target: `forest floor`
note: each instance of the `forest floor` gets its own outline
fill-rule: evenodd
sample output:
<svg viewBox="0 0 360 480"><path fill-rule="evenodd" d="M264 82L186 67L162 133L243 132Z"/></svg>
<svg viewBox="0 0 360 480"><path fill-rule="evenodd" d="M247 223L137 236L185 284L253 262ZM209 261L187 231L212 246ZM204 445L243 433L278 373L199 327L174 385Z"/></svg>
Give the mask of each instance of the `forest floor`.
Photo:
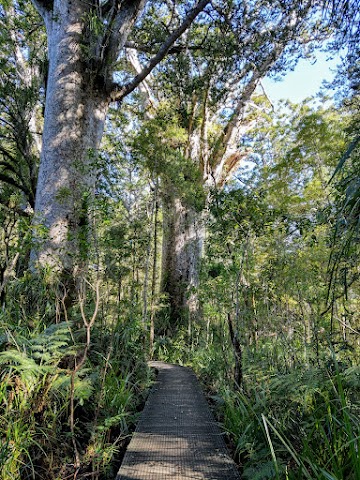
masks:
<svg viewBox="0 0 360 480"><path fill-rule="evenodd" d="M152 362L151 366L157 369L159 373L155 384L152 389L132 439L129 445L116 480L128 480L132 479L141 480L184 480L189 479L210 480L236 480L240 478L235 464L228 455L222 434L210 411L195 374L187 368L160 362Z"/></svg>

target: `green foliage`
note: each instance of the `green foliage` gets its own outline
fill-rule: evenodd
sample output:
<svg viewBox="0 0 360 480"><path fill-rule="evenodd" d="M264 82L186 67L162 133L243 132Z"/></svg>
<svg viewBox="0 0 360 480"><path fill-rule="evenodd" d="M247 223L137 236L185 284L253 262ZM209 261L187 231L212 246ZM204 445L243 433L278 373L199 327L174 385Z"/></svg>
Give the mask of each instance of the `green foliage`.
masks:
<svg viewBox="0 0 360 480"><path fill-rule="evenodd" d="M359 109L358 100L355 96L349 103L347 107L353 113L351 122L346 131L347 144L332 177L331 180L334 185L336 197L334 217L332 219L334 224L332 242L332 252L329 263L330 281L329 296L335 297L342 293L347 299L349 287L358 281L358 266L360 230L359 226L360 206L360 188L359 177L360 173L358 128L359 124Z"/></svg>
<svg viewBox="0 0 360 480"><path fill-rule="evenodd" d="M6 291L1 297L0 328L0 477L6 479L115 478L116 458L133 426L151 378L146 364L150 319L156 321L155 358L192 366L204 383L231 442L244 479L359 479L359 352L357 336L359 331L358 250L359 184L357 130L355 99L350 109L314 108L308 105L287 105L287 112L275 117L270 111L246 116L257 125L247 132L247 141L253 146L253 167L237 172L244 182L235 181L223 191L211 193L206 252L198 291L203 315L170 337L168 328L172 321L159 291L160 240L161 208L157 218L158 197L177 197L192 210L203 211L205 200L203 169L207 154L217 153L237 99L245 90L252 73L274 56L274 48L287 41L287 52L299 52L299 43L310 38L305 20L310 4L262 1L258 2L223 2L221 12L214 10L210 29L203 15L177 43L150 80L158 86L160 102L154 113L152 104L145 120L137 95L127 102L127 112L111 111L112 121L99 158L94 151L88 151L91 168L101 173L94 202L86 193L74 207L82 225L79 253L89 265L74 281L83 298L68 298L65 287L50 268L34 276L27 271L29 246L25 202L34 203L37 166L33 120L41 133L42 74L47 70L47 61L39 56L45 35L29 2L2 2L0 9L1 34L0 75L0 158L1 282L7 280ZM177 2L172 11L166 2L148 2L143 19L137 23L131 37L142 50L138 56L143 63L157 49L188 8L187 2ZM86 17L81 47L90 83L105 80L97 77L112 27L111 2L102 2ZM234 385L234 350L229 333L230 318L243 355L243 385ZM25 65L40 73L29 82L20 73L15 48L26 54ZM332 269L332 300L329 310L327 272L331 240L335 244L330 262ZM285 54L270 68L278 73L292 61ZM97 237L89 249L88 211ZM344 152L336 173L334 186L327 184ZM96 309L97 315L90 329L84 328ZM63 188L58 195L66 203L69 191ZM287 19L300 20L295 32ZM254 98L255 109L264 108L259 98ZM19 268L10 261L19 253ZM78 173L85 173L84 165L77 164ZM313 14L310 24L320 18ZM98 299L94 293L100 283Z"/></svg>
<svg viewBox="0 0 360 480"><path fill-rule="evenodd" d="M157 108L156 116L152 119L144 123L143 127L135 139L134 150L134 154L141 162L145 162L147 167L153 175L162 177L163 183L163 195L168 195L170 190L186 204L200 211L204 208L205 194L202 183L201 172L197 163L198 159L191 159L186 153L189 141L188 133L184 127L181 127L181 122L178 114L170 106L166 101Z"/></svg>
<svg viewBox="0 0 360 480"><path fill-rule="evenodd" d="M360 467L357 451L359 444L358 402L359 378L352 368L331 374L329 370L314 368L307 370L295 370L288 375L280 374L274 375L271 371L257 370L253 367L245 372L246 391L234 392L222 382L217 395L212 397L215 402L221 419L233 445L237 459L242 467L242 477L248 479L257 478L324 479L322 478L356 479Z"/></svg>
<svg viewBox="0 0 360 480"><path fill-rule="evenodd" d="M35 451L41 452L45 451L57 440L53 437L59 432L59 422L63 417L61 399L64 395L61 381L66 375L66 371L58 367L60 360L68 353L71 343L68 324L60 323L49 328L39 335L32 335L21 336L7 330L7 348L0 353L0 363L2 367L1 389L2 403L1 414L2 424L1 435L3 444L9 442L9 447L3 456L0 468L3 479L14 478L20 478L23 472L24 478L34 472L37 455Z"/></svg>
<svg viewBox="0 0 360 480"><path fill-rule="evenodd" d="M69 419L70 403L73 397L76 442L81 444L81 473L97 472L105 478L113 478L116 473L116 457L123 446L124 440L134 425L137 409L150 380L147 367L143 361L143 350L141 346L142 329L135 325L124 325L123 321L95 326L92 331L90 352L84 365L77 371L73 370L84 353L84 331L77 304L65 314L61 288L57 289L53 274L49 277L54 284L46 283L46 276L42 279L27 275L20 280L12 282L8 291L6 310L1 312L1 349L0 353L1 381L0 435L1 439L0 466L1 478L8 480L16 478L60 479L73 469L74 455ZM85 314L90 316L94 302L89 293L85 308Z"/></svg>
<svg viewBox="0 0 360 480"><path fill-rule="evenodd" d="M34 125L38 126L41 121L39 89L42 81L39 65L45 60L39 52L45 53L43 31L39 28L32 28L37 22L37 17L31 4L22 2L9 2L0 7L0 24L1 28L0 41L1 50L0 57L0 134L2 139L0 151L0 203L7 205L9 196L14 193L21 196L21 204L28 203L33 207L35 200L38 154L34 145L34 138L38 132L34 132ZM25 207L17 205L12 207L16 211L22 211L26 216ZM33 128L29 127L33 120Z"/></svg>
<svg viewBox="0 0 360 480"><path fill-rule="evenodd" d="M359 446L359 380L357 372L359 353L357 342L359 318L357 309L359 299L358 282L349 283L347 299L334 297L331 310L327 306L328 284L327 270L331 249L332 227L337 197L329 182L336 165L336 156L340 155L346 145L344 128L350 124L346 111L341 117L334 110L312 109L304 105L292 109L293 115L284 119L272 130L267 116L263 126L258 122L254 137L258 158L245 186L235 182L228 190L213 193L206 257L203 266L200 294L205 321L211 324L210 332L204 321L198 343L194 344L196 355L187 355L187 360L206 382L239 464L244 478L329 479L356 479L359 475L359 462L357 453ZM243 364L243 384L234 388L233 379L235 371L234 354L227 319L230 315L241 345ZM356 242L352 246L352 255L342 259L342 266L355 273ZM349 159L346 163L353 180L354 165ZM337 276L335 292L340 290Z"/></svg>

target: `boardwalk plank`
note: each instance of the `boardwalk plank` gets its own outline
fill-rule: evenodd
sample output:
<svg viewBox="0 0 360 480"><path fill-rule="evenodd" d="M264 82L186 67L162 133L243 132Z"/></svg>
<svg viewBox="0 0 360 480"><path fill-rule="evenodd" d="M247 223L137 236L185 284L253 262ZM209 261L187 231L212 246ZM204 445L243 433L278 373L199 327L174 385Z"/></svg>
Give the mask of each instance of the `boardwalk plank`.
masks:
<svg viewBox="0 0 360 480"><path fill-rule="evenodd" d="M158 369L159 373L155 384L152 389L132 439L129 445L116 480L239 480L239 475L235 464L228 455L221 432L212 415L194 373L188 368L153 361L151 365Z"/></svg>

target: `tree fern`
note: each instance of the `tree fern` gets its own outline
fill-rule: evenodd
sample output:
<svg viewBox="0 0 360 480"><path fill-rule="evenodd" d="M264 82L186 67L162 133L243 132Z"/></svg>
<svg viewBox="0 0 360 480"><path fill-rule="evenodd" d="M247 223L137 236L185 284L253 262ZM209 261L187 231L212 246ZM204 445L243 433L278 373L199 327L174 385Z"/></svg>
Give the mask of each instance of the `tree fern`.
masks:
<svg viewBox="0 0 360 480"><path fill-rule="evenodd" d="M29 357L25 351L20 351L12 349L4 352L0 352L0 363L3 367L3 373L8 378L14 375L21 377L21 380L27 385L30 390L35 386L40 377L44 375L49 371L49 367L38 364L33 358Z"/></svg>
<svg viewBox="0 0 360 480"><path fill-rule="evenodd" d="M74 399L82 406L86 400L90 399L94 392L94 383L90 377L86 375L83 379L81 375L76 375L74 382ZM62 396L68 397L70 390L70 386L71 380L69 375L64 374L59 376L54 380L53 385L55 391L61 392Z"/></svg>
<svg viewBox="0 0 360 480"><path fill-rule="evenodd" d="M67 350L71 341L69 327L68 323L63 322L61 323L52 325L45 329L44 332L29 341L29 349L33 358L37 360L42 364L53 364L59 361L64 355L69 353Z"/></svg>

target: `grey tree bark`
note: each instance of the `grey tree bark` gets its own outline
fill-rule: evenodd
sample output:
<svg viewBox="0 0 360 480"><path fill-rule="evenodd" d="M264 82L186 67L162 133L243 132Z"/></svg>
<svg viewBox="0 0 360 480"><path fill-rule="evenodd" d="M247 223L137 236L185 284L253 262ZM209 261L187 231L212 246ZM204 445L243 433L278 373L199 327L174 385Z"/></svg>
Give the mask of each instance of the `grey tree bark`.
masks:
<svg viewBox="0 0 360 480"><path fill-rule="evenodd" d="M96 153L102 137L106 115L111 101L120 101L138 85L164 57L173 43L177 40L210 0L200 0L184 19L180 26L172 32L148 64L133 80L122 86L114 84L113 75L116 62L136 19L145 7L146 0L125 0L121 2L109 2L74 0L31 0L45 21L48 40L49 70L46 99L43 140L35 206L33 265L49 266L73 278L86 263L87 250L89 239L88 205L93 195L97 176Z"/></svg>
<svg viewBox="0 0 360 480"><path fill-rule="evenodd" d="M206 220L211 188L221 189L237 169L242 159L248 155L247 149L239 150L239 139L249 127L248 123L244 121L243 117L246 105L256 87L255 81L246 93L247 99L241 98L242 109L238 113L236 120L232 118L232 125L227 127L231 131L224 139L220 138L216 149L211 151L207 137L207 114L203 115L203 124L197 129L191 133L185 154L198 166L201 173L205 201L202 209L196 208L178 194L172 185L164 182L162 198L163 212L163 233L161 289L168 297L170 309L170 317L175 325L188 326L188 337L192 336L192 326L201 316L201 308L196 290L199 284L200 268L206 237Z"/></svg>
<svg viewBox="0 0 360 480"><path fill-rule="evenodd" d="M210 118L210 114L208 110L208 91L197 109L202 110L202 123L189 133L188 145L184 154L199 168L202 178L202 183L206 198L205 206L202 212L198 212L180 198L175 196L170 185L166 187L163 197L164 221L163 230L162 273L162 291L168 295L170 308L170 314L175 324L184 324L184 320L188 320L189 336L190 338L193 321L201 317L201 310L196 291L199 281L201 258L205 241L205 224L207 205L211 188L222 189L238 168L241 162L249 153L248 148L239 148L240 141L253 124L253 111L250 102L251 98L263 76L270 70L285 48L285 44L275 46L271 55L263 60L247 83L242 89L233 108L233 112L229 120L215 141L210 142L208 136L208 130L214 120ZM226 102L217 106L219 113L225 109Z"/></svg>
<svg viewBox="0 0 360 480"><path fill-rule="evenodd" d="M242 159L248 155L248 149L239 147L241 138L250 128L253 121L246 118L249 112L253 119L253 109L249 104L252 96L261 80L268 72L283 52L287 42L275 44L269 56L263 58L261 63L255 67L244 83L241 72L235 72L232 87L214 109L210 91L217 81L216 73L209 74L209 78L202 91L193 93L188 99L188 139L183 155L199 168L205 196L209 199L210 188L222 189L237 169ZM172 322L183 326L188 322L190 337L192 324L200 315L201 310L196 292L199 281L201 258L205 241L205 227L206 207L200 212L183 200L174 187L166 182L162 189L163 223L162 272L161 289L168 297ZM232 113L230 118L219 132L216 139L210 139L209 129L218 122L222 112L227 108L229 103ZM157 93L149 78L143 93L148 102L155 108ZM131 63L136 71L140 70L139 61L135 50L131 50Z"/></svg>
<svg viewBox="0 0 360 480"><path fill-rule="evenodd" d="M169 71L174 80L173 88L168 87L169 79L162 83L161 75L154 86L149 76L143 93L155 118L156 99L169 101L172 111L176 110L178 126L187 132L188 140L181 153L185 159L194 164L199 170L205 195L213 188L221 189L237 169L241 160L249 154L240 141L249 128L249 123L255 123L257 103L251 101L253 94L263 78L273 69L285 70L288 57L284 52L298 55L304 45L315 37L311 18L315 18L316 7L312 2L288 4L277 2L259 7L256 1L243 10L242 2L228 3L225 10L212 2L211 6L219 17L219 26L223 21L226 28L220 28L212 41L210 29L202 39L200 32L182 39L182 44L174 47L179 61L169 61ZM162 291L168 295L172 322L178 323L187 318L191 319L198 306L195 289L198 283L201 252L205 238L204 221L204 212L198 212L182 199L177 181L162 188L163 214ZM129 41L129 57L135 71L141 71L141 58L151 50L151 46ZM234 45L230 55L224 55L224 46ZM202 48L209 53L203 56L197 54ZM174 5L174 16L178 15L177 5ZM221 43L217 43L222 34ZM177 144L174 148L183 148ZM268 15L263 15L268 8ZM141 57L136 54L141 51Z"/></svg>
<svg viewBox="0 0 360 480"><path fill-rule="evenodd" d="M161 290L169 296L170 315L175 325L187 324L190 330L192 322L196 319L199 306L195 290L199 282L200 264L203 248L205 231L202 219L202 212L197 211L173 193L169 193L163 196L163 234Z"/></svg>
<svg viewBox="0 0 360 480"><path fill-rule="evenodd" d="M108 72L105 67L125 42L130 29L146 1L123 2L123 8L118 13L118 40L107 55L99 56L99 38L93 37L89 27L89 19L95 15L93 2L84 2L80 0L55 0L54 2L34 1L45 22L48 38L49 71L46 98L43 139L35 208L35 232L36 244L32 254L32 262L38 261L42 266L50 266L59 271L73 275L84 262L88 240L88 203L93 194L96 181L96 152L102 137L110 97ZM109 37L109 45L113 40Z"/></svg>

